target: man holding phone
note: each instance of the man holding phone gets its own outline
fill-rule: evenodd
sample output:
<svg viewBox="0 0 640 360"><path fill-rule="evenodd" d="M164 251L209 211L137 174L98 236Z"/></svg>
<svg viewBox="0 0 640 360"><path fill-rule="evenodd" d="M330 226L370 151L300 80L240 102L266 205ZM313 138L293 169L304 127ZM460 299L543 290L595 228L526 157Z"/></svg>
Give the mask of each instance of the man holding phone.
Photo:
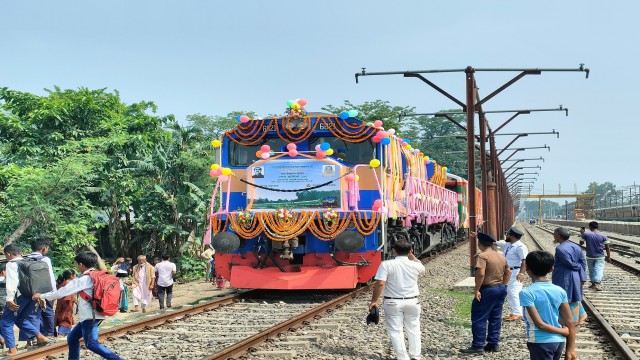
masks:
<svg viewBox="0 0 640 360"><path fill-rule="evenodd" d="M591 284L589 287L599 291L603 290L601 284L604 272L605 260L610 263L610 243L607 237L598 231L599 226L597 222L593 221L588 224L590 232L585 232L585 227L580 228L581 238L580 244L583 245L586 241L586 256Z"/></svg>

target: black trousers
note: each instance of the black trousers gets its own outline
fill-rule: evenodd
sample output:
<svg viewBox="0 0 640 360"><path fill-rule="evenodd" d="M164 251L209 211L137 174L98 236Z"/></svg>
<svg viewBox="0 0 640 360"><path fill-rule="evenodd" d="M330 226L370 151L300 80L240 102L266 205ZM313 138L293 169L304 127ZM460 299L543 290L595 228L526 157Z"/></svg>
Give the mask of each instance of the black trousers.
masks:
<svg viewBox="0 0 640 360"><path fill-rule="evenodd" d="M158 285L158 296L160 308L164 308L165 306L165 292L166 294L166 306L168 307L172 307L171 303L173 288L173 283L172 285L165 287Z"/></svg>

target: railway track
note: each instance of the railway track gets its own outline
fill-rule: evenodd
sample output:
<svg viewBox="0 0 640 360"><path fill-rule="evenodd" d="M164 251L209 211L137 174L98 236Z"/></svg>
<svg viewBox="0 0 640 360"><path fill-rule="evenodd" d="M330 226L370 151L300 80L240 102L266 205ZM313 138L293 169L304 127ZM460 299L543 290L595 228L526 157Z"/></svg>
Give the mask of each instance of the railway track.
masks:
<svg viewBox="0 0 640 360"><path fill-rule="evenodd" d="M640 313L640 283L636 272L629 272L626 264L620 263L624 268L618 268L611 264L607 264L603 281L604 291L597 291L593 289L585 289L583 303L590 320L587 325L579 328L577 340L578 355L582 358L608 358L637 359L636 351L640 350L640 322L635 319ZM538 226L534 228L524 225L523 227L531 240L542 250L554 252L554 246L551 239L546 233L544 238L533 233L541 230L551 235L553 231ZM608 342L598 341L603 339L603 333L608 338ZM611 261L619 263L616 259Z"/></svg>
<svg viewBox="0 0 640 360"><path fill-rule="evenodd" d="M352 301L371 290L371 286L364 286L350 291L295 291L279 292L255 290L247 290L158 315L150 318L100 331L99 339L124 359L146 359L151 349L157 357L165 359L232 359L248 352L252 352L262 343L269 339L273 339L284 333L295 334L290 331L303 327L308 329L300 336L290 336L294 340L282 343L296 346L312 337L323 337L326 331L334 328L342 313L357 311L365 313L362 300ZM66 359L67 342L59 342L52 345L35 349L10 357L10 359ZM100 359L92 353L83 350L81 357L85 359ZM465 242L459 242L436 255L443 255ZM321 321L326 315L334 315L331 323ZM437 256L430 255L422 261L427 262Z"/></svg>

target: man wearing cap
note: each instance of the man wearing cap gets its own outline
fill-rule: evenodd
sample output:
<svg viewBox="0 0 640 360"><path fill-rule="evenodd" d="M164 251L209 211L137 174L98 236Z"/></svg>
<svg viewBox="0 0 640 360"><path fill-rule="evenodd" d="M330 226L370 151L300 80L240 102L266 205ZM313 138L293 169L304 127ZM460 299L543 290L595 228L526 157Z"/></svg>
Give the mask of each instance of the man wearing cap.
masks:
<svg viewBox="0 0 640 360"><path fill-rule="evenodd" d="M497 245L502 248L509 267L511 271L511 274L507 289L507 299L510 309L510 316L505 317L504 320L511 321L522 319L523 314L523 310L520 305L519 294L522 289L524 279L526 272L526 267L525 260L528 253L527 247L520 240L524 233L515 227L511 227L505 234L505 240L497 241Z"/></svg>
<svg viewBox="0 0 640 360"><path fill-rule="evenodd" d="M510 270L503 255L493 250L492 245L497 241L489 235L482 233L477 233L478 245L481 252L476 255L475 281L474 298L472 302L471 312L472 330L473 339L471 347L464 349L460 349L460 352L468 354L482 354L486 352L497 352L499 348L499 341L501 326L501 318L504 301L507 294L506 285L510 277ZM477 236L473 232L471 236Z"/></svg>
<svg viewBox="0 0 640 360"><path fill-rule="evenodd" d="M375 276L376 281L369 309L377 307L378 298L382 295L384 299L383 305L386 328L389 335L398 360L419 360L421 356L421 344L420 317L421 309L419 300L418 275L425 273L425 266L413 255L411 244L405 240L398 240L393 246L392 253L396 258L382 262ZM409 346L408 353L405 345L403 330L405 325Z"/></svg>

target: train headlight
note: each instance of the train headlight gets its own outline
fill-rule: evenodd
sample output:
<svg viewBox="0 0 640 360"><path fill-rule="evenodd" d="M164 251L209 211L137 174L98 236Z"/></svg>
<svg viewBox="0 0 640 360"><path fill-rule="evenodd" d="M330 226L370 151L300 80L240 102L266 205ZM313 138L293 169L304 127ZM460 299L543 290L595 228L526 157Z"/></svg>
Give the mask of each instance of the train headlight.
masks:
<svg viewBox="0 0 640 360"><path fill-rule="evenodd" d="M212 245L216 252L223 253L229 253L238 249L240 245L240 239L236 234L224 231L226 232L221 232L215 235L212 240Z"/></svg>
<svg viewBox="0 0 640 360"><path fill-rule="evenodd" d="M364 237L359 233L352 231L344 231L335 238L335 245L338 250L349 253L354 253L360 250L364 247Z"/></svg>

